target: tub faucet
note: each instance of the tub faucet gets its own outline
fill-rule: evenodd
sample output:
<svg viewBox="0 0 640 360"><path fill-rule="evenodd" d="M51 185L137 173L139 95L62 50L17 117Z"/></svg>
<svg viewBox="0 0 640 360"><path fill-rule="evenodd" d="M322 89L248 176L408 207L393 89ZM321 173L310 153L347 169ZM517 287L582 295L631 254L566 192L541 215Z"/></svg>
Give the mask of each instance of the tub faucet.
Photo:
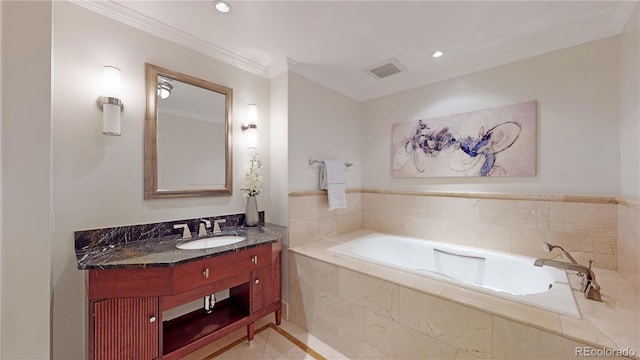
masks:
<svg viewBox="0 0 640 360"><path fill-rule="evenodd" d="M558 245L553 245L547 242L543 242L543 248L546 252L550 253L553 249L558 248L573 264L578 264L576 260L572 257L572 255L560 246Z"/></svg>
<svg viewBox="0 0 640 360"><path fill-rule="evenodd" d="M535 260L534 265L539 267L546 266L550 266L562 269L576 271L583 276L580 284L581 290L587 299L598 301L602 301L600 291L600 287L597 283L595 274L591 269L592 260L589 261L589 267L575 263L570 263L549 259L540 258Z"/></svg>

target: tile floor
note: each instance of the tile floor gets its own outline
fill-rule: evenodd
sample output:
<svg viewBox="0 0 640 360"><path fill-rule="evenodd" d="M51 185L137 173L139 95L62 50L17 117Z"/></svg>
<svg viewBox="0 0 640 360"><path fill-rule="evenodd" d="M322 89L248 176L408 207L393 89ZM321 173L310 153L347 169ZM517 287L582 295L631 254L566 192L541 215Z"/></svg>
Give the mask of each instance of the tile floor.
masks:
<svg viewBox="0 0 640 360"><path fill-rule="evenodd" d="M256 333L252 342L248 343L246 339L246 329L241 329L186 356L183 360L207 360L211 359L230 360L268 360L272 359L303 360L335 360L343 360L348 358L298 327L284 320L280 326L276 327L271 316L267 316L256 323Z"/></svg>

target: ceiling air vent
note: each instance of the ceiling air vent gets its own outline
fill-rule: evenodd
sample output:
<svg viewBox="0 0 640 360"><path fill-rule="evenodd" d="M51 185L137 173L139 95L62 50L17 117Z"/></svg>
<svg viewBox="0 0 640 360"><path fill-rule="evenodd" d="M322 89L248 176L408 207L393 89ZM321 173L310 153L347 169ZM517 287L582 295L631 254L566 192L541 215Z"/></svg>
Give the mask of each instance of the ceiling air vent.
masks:
<svg viewBox="0 0 640 360"><path fill-rule="evenodd" d="M382 63L368 69L367 72L376 78L381 79L395 74L407 70L397 59L389 59Z"/></svg>

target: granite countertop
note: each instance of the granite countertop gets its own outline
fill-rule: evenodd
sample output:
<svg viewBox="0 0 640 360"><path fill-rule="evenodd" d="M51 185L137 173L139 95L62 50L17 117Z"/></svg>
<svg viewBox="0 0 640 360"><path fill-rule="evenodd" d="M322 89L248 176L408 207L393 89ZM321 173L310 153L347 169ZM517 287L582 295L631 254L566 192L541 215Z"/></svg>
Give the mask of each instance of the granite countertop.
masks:
<svg viewBox="0 0 640 360"><path fill-rule="evenodd" d="M234 244L207 249L189 250L177 249L176 244L192 241L199 238L182 239L179 235L174 235L116 244L84 247L76 250L77 265L79 270L106 269L141 268L156 267L169 267L222 255L276 242L285 234L286 227L273 224L266 223L253 227L237 226L225 228L223 232L215 236L236 235L247 237L242 241Z"/></svg>

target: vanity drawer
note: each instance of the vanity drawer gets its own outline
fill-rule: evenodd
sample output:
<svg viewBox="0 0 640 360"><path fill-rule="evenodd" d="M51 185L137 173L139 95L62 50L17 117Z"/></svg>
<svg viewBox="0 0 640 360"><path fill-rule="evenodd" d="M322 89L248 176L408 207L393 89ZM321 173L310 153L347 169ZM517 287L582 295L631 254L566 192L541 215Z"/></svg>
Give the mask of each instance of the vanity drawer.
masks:
<svg viewBox="0 0 640 360"><path fill-rule="evenodd" d="M173 294L189 290L231 277L237 276L245 274L249 282L249 275L251 270L270 264L271 264L271 244L261 246L241 251L181 265L175 267L173 273Z"/></svg>

